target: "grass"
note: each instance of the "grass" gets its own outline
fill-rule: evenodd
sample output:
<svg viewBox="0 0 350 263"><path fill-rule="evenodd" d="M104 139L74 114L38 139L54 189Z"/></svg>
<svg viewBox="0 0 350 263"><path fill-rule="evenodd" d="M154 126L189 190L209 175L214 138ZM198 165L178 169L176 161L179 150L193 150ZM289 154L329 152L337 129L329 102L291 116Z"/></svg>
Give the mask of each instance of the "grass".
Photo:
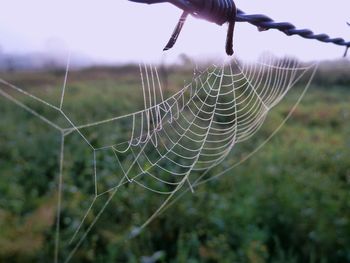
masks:
<svg viewBox="0 0 350 263"><path fill-rule="evenodd" d="M288 262L350 262L350 82L343 73L336 74L325 66L320 72L327 70L323 75L318 76L304 99L291 118L276 136L258 153L220 178L198 187L194 194L188 193L162 214L137 237L128 239L131 230L145 221L159 206L165 197L152 193L134 185L123 188L113 200L77 251L71 262L250 262L254 263L267 262L281 263ZM57 177L60 139L59 133L6 99L0 96L0 262L50 262L53 257L57 187ZM126 68L96 68L71 73L64 106L74 121L80 124L94 120L109 118L139 109L142 105L142 97L137 88L139 82L135 68L131 66ZM77 135L68 135L65 153L63 201L61 226L62 234L61 250L63 257L67 256L71 248L67 244L82 216L89 206L93 195L92 152ZM65 73L59 72L31 74L19 73L5 74L7 79L55 105L59 105L59 90ZM288 113L291 106L300 93L300 88L295 88L280 105L271 112L265 124L256 136L249 141L237 146L226 162L212 172L210 176L233 164L250 151L273 131ZM97 155L98 161L99 187L113 187L121 175L111 154ZM68 125L58 115L35 102L15 92L10 92L14 97L32 107L49 119L64 125ZM169 80L167 92L172 93L191 74L174 69ZM97 201L96 208L85 218L90 224L109 196ZM97 131L88 135L97 143L103 139ZM326 86L320 84L326 73L335 77L329 79Z"/></svg>

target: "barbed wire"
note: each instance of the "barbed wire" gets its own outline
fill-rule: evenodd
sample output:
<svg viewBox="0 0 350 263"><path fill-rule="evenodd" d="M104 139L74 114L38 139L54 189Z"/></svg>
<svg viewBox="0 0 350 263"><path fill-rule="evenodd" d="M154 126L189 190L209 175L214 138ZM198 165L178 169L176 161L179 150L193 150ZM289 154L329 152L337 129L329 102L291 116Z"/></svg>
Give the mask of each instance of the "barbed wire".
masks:
<svg viewBox="0 0 350 263"><path fill-rule="evenodd" d="M238 9L236 19L237 22L247 22L257 27L262 31L272 29L278 30L282 32L288 36L297 35L303 38L317 40L326 43L331 43L337 45L346 47L346 52L345 50L344 57L345 57L350 46L350 41L346 41L342 38L332 38L326 34L316 34L309 29L297 29L292 23L286 22L276 22L271 18L265 15L261 14L250 14L252 15L247 14L241 10Z"/></svg>
<svg viewBox="0 0 350 263"><path fill-rule="evenodd" d="M350 47L350 41L346 41L342 38L333 38L326 34L316 34L309 29L298 29L296 26L289 22L277 22L265 15L261 14L247 14L241 10L236 8L236 6L233 0L229 1L223 0L128 0L134 2L148 4L154 4L168 2L183 10L183 13L179 21L169 42L164 50L167 50L173 47L179 35L188 14L192 14L193 16L202 18L215 23L221 25L227 22L230 26L228 32L227 42L226 51L228 55L233 55L233 50L227 48L232 46L234 25L235 22L247 22L257 27L261 31L272 29L278 30L289 36L297 35L303 38L317 40L326 43L331 43L337 45L346 47L344 58L347 54L348 50Z"/></svg>

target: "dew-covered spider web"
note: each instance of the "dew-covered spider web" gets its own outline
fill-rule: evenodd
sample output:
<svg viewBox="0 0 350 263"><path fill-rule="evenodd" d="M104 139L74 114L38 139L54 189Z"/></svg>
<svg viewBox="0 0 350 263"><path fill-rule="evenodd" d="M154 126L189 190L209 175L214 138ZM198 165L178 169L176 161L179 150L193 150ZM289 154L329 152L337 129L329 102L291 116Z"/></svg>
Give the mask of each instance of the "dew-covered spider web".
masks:
<svg viewBox="0 0 350 263"><path fill-rule="evenodd" d="M78 116L73 116L74 108L66 108L70 86L70 65L68 60L58 101L54 103L41 98L24 88L1 79L0 94L59 132L60 140L59 168L57 182L57 208L53 252L54 262L71 262L105 213L109 214L119 213L121 220L133 221L128 232L127 241L140 234L154 219L187 191L195 192L197 187L226 173L250 157L272 138L289 117L307 90L317 68L316 64L308 65L302 64L292 59L277 59L270 57L255 63L242 63L235 59L195 71L191 81L181 86L171 95L165 94L162 79L156 66L143 64L139 66L139 84L143 108L131 113L94 120L81 121ZM240 144L252 138L263 124L268 114L286 95L296 85L303 86L301 94L285 118L276 129L245 156L226 166L222 164ZM123 192L135 191L135 200L142 194L153 194L159 197L159 203L150 205L154 211L146 211L147 217L142 219L135 214L132 218L123 218L123 207L129 204L124 200ZM84 213L80 214L69 210L71 197L77 195L78 182L74 187L69 185L72 179L68 176L78 179L91 181L92 188L84 189L85 195L80 197ZM90 156L91 168L83 175L68 171L73 168L65 164L67 159L84 158L80 156ZM76 152L68 146L74 140L86 146L84 153ZM110 211L109 204L118 197L121 201L118 210ZM39 105L47 110L44 115L38 108L32 105ZM68 225L72 231L62 233L62 228ZM76 220L62 221L68 215ZM19 97L26 97L31 103L24 102ZM117 103L128 98L115 98ZM223 165L220 172L212 170ZM105 107L102 102L97 107ZM139 201L140 210L144 209Z"/></svg>

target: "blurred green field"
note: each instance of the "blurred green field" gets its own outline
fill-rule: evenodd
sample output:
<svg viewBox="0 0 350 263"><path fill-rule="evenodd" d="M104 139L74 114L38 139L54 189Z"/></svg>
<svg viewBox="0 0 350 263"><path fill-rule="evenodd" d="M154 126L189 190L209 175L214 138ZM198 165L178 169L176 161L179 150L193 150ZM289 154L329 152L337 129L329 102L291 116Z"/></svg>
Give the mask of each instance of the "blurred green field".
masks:
<svg viewBox="0 0 350 263"><path fill-rule="evenodd" d="M349 63L328 64L321 67L310 89L291 118L271 141L251 158L216 180L211 181L196 188L194 193L189 192L153 221L139 236L129 239L128 235L133 228L142 224L160 205L165 198L134 185L128 185L111 202L108 207L75 254L70 262L142 262L146 263L157 262L245 262L258 263L262 262L285 263L300 262L317 263L350 262L350 78ZM40 120L0 95L0 262L52 262L55 233L57 182L59 163L60 134ZM137 88L140 82L136 67L131 66L120 68L94 68L70 73L64 109L77 124L118 116L142 108L142 96ZM64 167L64 198L61 225L63 243L66 243L90 204L93 181L91 177L91 153L78 136L67 136ZM41 73L0 73L0 77L55 105L59 103L61 86L64 78L64 71ZM234 151L224 163L212 171L212 176L235 163L259 145L284 119L302 91L301 87L295 87L278 107L273 109L261 130L250 141L237 145ZM66 125L54 112L27 97L12 91L0 83L0 88L49 119ZM97 160L105 165L99 172L101 179L100 184L112 184L120 175L109 156L102 156ZM191 72L175 68L168 72L169 76L166 93L171 94L187 80L191 79ZM87 222L92 222L97 214L97 210L87 217ZM71 251L63 244L62 249L63 258ZM94 138L95 142L103 139L97 134ZM104 206L105 198L99 206Z"/></svg>

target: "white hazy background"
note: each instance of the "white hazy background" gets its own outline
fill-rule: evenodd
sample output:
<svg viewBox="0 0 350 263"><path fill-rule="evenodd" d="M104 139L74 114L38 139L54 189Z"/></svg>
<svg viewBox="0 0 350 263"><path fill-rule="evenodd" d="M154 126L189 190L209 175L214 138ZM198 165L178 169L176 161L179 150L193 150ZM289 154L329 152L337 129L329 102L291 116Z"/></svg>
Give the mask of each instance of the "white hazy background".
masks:
<svg viewBox="0 0 350 263"><path fill-rule="evenodd" d="M180 10L168 3L151 5L147 5L130 2L126 0L0 0L0 53L14 53L23 54L37 52L64 54L69 50L74 54L88 58L95 63L122 63L146 61L154 62L159 60L174 61L181 54L200 59L225 57L224 49L226 36L226 26L221 27L192 17L188 19L175 47L166 53L161 51L168 40L181 14ZM291 0L287 1L279 0L236 0L237 7L250 14L257 13L265 14L278 21L285 21L294 23L298 28L308 28L317 33L326 33L333 37L342 37L350 40L350 27L346 25L346 21L350 21L350 0ZM313 60L334 59L341 57L345 48L310 40L306 40L296 36L288 37L275 30L259 33L255 27L246 23L237 23L234 41L234 48L237 56L242 59L252 60L258 58L262 53L267 52L280 56L288 55L297 57L305 61Z"/></svg>

